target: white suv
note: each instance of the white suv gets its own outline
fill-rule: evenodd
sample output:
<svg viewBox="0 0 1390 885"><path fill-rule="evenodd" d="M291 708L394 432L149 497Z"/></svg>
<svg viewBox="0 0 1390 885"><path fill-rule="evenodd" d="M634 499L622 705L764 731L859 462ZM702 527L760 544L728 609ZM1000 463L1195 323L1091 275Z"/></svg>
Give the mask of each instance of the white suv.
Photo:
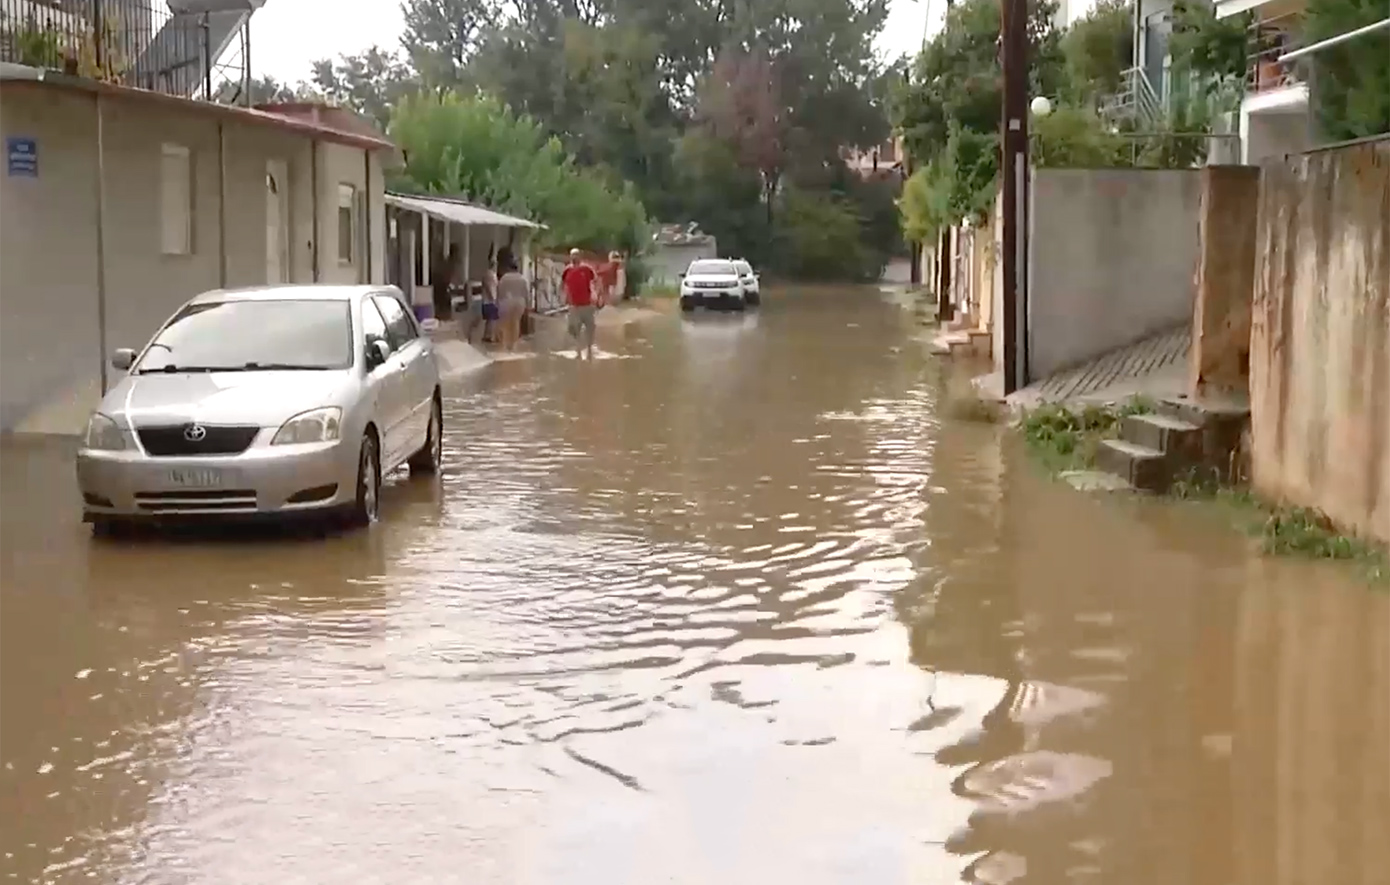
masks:
<svg viewBox="0 0 1390 885"><path fill-rule="evenodd" d="M734 264L739 274L741 284L744 291L744 300L748 306L757 306L760 302L760 285L759 276L753 269L748 261L741 259L736 259Z"/></svg>
<svg viewBox="0 0 1390 885"><path fill-rule="evenodd" d="M681 310L689 312L700 306L719 309L743 310L746 306L745 291L740 272L734 261L726 259L699 259L692 262L685 273L681 275L680 296Z"/></svg>

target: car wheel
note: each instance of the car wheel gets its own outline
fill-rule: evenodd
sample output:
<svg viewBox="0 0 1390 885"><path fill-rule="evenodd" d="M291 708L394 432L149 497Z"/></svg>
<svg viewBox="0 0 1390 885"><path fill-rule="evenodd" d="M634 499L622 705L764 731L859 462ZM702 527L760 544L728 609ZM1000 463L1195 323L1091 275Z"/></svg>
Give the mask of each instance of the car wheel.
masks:
<svg viewBox="0 0 1390 885"><path fill-rule="evenodd" d="M680 298L680 307L683 312L694 312L695 306L693 299L685 298Z"/></svg>
<svg viewBox="0 0 1390 885"><path fill-rule="evenodd" d="M728 308L736 312L743 312L746 308L747 304L744 298L740 297L731 300L728 305Z"/></svg>
<svg viewBox="0 0 1390 885"><path fill-rule="evenodd" d="M381 474L379 453L376 438L369 433L364 436L361 446L356 486L356 496L350 515L350 523L357 527L367 526L377 521L379 514Z"/></svg>
<svg viewBox="0 0 1390 885"><path fill-rule="evenodd" d="M746 296L745 300L747 305L757 307L760 303L760 293L756 292L749 292Z"/></svg>
<svg viewBox="0 0 1390 885"><path fill-rule="evenodd" d="M427 438L423 447L411 457L408 463L412 474L432 475L437 473L442 465L442 412L438 400L434 400L432 404Z"/></svg>

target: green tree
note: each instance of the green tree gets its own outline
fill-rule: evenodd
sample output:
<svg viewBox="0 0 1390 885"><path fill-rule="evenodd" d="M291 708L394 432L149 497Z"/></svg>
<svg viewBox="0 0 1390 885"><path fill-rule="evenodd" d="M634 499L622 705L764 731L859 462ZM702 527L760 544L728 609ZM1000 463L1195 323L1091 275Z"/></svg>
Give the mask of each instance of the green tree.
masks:
<svg viewBox="0 0 1390 885"><path fill-rule="evenodd" d="M402 99L420 89L420 81L413 71L396 54L374 46L360 54L340 56L337 60L323 59L313 63L311 86L332 103L347 107L374 120L384 129L389 125L393 110Z"/></svg>
<svg viewBox="0 0 1390 885"><path fill-rule="evenodd" d="M471 81L469 67L488 33L502 15L503 8L500 0L406 0L401 5L405 26L401 42L412 65L426 85L438 88L454 88Z"/></svg>
<svg viewBox="0 0 1390 885"><path fill-rule="evenodd" d="M1314 107L1324 135L1331 140L1358 138L1390 131L1390 31L1380 30L1318 52L1305 65L1313 71ZM1387 0L1308 0L1305 16L1305 39L1309 44L1337 36L1384 19L1390 12Z"/></svg>
<svg viewBox="0 0 1390 885"><path fill-rule="evenodd" d="M1067 91L1072 99L1096 108L1105 97L1119 92L1123 84L1123 73L1133 65L1133 4L1127 0L1101 0L1087 14L1075 22L1061 38L1061 48L1065 61Z"/></svg>
<svg viewBox="0 0 1390 885"><path fill-rule="evenodd" d="M900 93L895 113L914 161L932 169L913 186L920 191L924 181L932 182L932 206L943 206L948 216L935 222L949 224L987 209L992 199L999 162L998 132L1002 116L1002 82L998 58L1000 8L998 0L965 0L949 9L944 26L917 57L910 85ZM1030 90L1033 95L1058 95L1065 80L1065 67L1059 35L1052 25L1057 6L1045 0L1029 3ZM911 227L921 226L921 219L909 221Z"/></svg>
<svg viewBox="0 0 1390 885"><path fill-rule="evenodd" d="M549 228L541 237L547 244L640 252L647 242L647 223L644 209L631 186L611 180L599 171L579 166L557 138L550 136L536 120L514 114L495 99L479 96L464 97L454 93L420 93L399 103L389 132L408 156L405 171L392 185L410 191L447 195L477 201L544 222Z"/></svg>
<svg viewBox="0 0 1390 885"><path fill-rule="evenodd" d="M782 194L778 225L775 232L780 271L795 278L867 280L877 278L883 268L877 257L869 252L860 235L864 220L851 202L834 193L805 191L792 187Z"/></svg>
<svg viewBox="0 0 1390 885"><path fill-rule="evenodd" d="M1175 0L1172 16L1172 31L1168 45L1173 69L1182 74L1193 74L1209 82L1216 82L1228 78L1244 78L1247 64L1250 16L1246 14L1217 19L1212 4L1199 0Z"/></svg>

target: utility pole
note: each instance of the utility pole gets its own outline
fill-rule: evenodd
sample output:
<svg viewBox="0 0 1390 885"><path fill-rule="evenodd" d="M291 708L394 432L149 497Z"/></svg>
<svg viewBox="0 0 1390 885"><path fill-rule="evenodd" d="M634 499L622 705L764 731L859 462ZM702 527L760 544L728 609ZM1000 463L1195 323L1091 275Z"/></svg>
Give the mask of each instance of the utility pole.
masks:
<svg viewBox="0 0 1390 885"><path fill-rule="evenodd" d="M908 246L910 265L909 284L915 290L922 282L921 273L921 243L915 239L909 239ZM895 137L901 136L903 179L903 187L907 187L907 182L914 173L914 165L908 140L904 133L895 133ZM912 87L911 76L911 71L915 60L910 60L907 69L903 71L903 81L904 91L910 91Z"/></svg>
<svg viewBox="0 0 1390 885"><path fill-rule="evenodd" d="M1000 49L1003 77L1003 113L1001 122L1002 252L1003 391L1007 395L1027 385L1027 352L1028 206L1029 175L1028 164L1028 83L1027 0L1002 0Z"/></svg>

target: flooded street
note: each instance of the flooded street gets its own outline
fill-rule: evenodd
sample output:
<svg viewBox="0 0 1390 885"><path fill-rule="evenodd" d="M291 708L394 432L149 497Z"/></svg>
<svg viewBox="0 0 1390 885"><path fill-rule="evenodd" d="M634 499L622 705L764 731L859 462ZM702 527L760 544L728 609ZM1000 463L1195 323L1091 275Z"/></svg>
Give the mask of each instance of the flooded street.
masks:
<svg viewBox="0 0 1390 885"><path fill-rule="evenodd" d="M328 539L247 537L94 542L78 521L69 448L8 444L3 457L3 595L0 599L0 866L8 880L50 883L443 883L541 885L706 885L995 883L1145 885L1375 885L1390 871L1390 595L1365 587L1350 568L1257 557L1226 516L1200 505L1086 497L1044 477L1003 429L942 418L942 379L909 314L873 291L770 293L760 314L663 318L600 333L608 358L587 365L553 356L499 363L446 393L446 470L439 484L398 479L385 491L382 522L370 532Z"/></svg>

